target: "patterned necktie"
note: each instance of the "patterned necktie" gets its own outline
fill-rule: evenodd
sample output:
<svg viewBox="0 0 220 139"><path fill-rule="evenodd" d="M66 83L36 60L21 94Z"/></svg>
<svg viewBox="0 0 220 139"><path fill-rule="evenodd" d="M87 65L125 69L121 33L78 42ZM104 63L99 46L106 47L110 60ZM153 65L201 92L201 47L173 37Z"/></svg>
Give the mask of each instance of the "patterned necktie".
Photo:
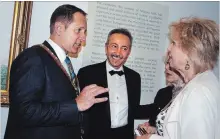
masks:
<svg viewBox="0 0 220 139"><path fill-rule="evenodd" d="M75 73L72 65L70 60L68 56L67 56L65 60L66 63L68 67L69 72L71 77L71 81L74 88L76 92L77 97L79 95L79 91L78 80ZM80 113L80 125L81 139L83 139L84 132L84 128L83 124L84 120L83 122L83 117L84 117L82 112L78 112Z"/></svg>
<svg viewBox="0 0 220 139"><path fill-rule="evenodd" d="M65 60L66 64L67 64L68 70L70 74L72 84L75 90L76 90L77 96L79 95L79 90L77 82L77 78L72 65L70 60L68 56L67 56Z"/></svg>

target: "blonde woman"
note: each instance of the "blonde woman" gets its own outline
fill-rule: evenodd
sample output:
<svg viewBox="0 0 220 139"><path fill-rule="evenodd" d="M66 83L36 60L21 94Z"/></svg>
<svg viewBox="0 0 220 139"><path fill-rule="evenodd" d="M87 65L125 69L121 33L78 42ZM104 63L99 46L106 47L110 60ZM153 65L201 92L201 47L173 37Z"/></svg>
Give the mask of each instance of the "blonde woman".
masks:
<svg viewBox="0 0 220 139"><path fill-rule="evenodd" d="M162 135L156 134L146 134L143 136L137 137L137 139L220 139L220 88L219 83L212 71L214 66L218 60L219 52L219 27L214 21L206 19L196 18L184 18L179 21L172 23L170 26L170 43L168 51L170 66L179 72L183 78L186 85L175 98L171 101L171 105L166 109L165 118L159 120L163 121ZM147 129L147 126L143 126L143 128ZM161 113L157 116L160 117Z"/></svg>

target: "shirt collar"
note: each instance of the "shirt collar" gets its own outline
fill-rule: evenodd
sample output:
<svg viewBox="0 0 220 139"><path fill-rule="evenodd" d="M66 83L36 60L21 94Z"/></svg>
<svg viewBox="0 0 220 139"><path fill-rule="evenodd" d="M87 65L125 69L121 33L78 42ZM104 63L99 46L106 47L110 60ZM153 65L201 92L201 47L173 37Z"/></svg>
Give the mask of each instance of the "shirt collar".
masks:
<svg viewBox="0 0 220 139"><path fill-rule="evenodd" d="M108 72L112 70L117 71L122 71L120 70L124 71L123 68L123 66L122 66L118 69L116 69L109 64L108 60L106 60L106 68Z"/></svg>
<svg viewBox="0 0 220 139"><path fill-rule="evenodd" d="M51 46L54 50L58 57L58 58L61 62L62 64L64 62L66 58L66 54L64 50L58 45L53 41L50 39L47 40L47 41Z"/></svg>

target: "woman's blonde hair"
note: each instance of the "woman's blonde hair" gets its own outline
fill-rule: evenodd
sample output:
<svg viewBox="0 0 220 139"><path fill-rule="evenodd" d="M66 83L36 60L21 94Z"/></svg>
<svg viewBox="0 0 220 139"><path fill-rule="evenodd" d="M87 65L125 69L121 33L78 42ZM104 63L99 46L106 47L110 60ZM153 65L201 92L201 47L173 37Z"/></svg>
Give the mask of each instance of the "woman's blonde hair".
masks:
<svg viewBox="0 0 220 139"><path fill-rule="evenodd" d="M175 29L179 35L181 45L179 46L183 49L182 50L186 52L188 56L193 63L195 68L195 73L203 72L204 71L209 69L213 69L218 60L219 52L219 28L217 24L213 21L212 20L193 17L189 17L187 18L183 18L181 19L177 22L173 22L170 26L170 31L172 27L173 28L176 28Z"/></svg>

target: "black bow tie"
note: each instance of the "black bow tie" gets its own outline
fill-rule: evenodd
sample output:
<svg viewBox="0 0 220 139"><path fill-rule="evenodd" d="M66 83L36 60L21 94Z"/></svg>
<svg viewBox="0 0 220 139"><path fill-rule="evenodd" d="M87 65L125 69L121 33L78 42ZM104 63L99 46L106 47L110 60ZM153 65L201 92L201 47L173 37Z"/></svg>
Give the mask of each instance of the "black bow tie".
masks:
<svg viewBox="0 0 220 139"><path fill-rule="evenodd" d="M121 76L125 73L121 70L122 71L116 71L113 70L109 71L109 72L111 76L115 74L119 74L117 75Z"/></svg>

